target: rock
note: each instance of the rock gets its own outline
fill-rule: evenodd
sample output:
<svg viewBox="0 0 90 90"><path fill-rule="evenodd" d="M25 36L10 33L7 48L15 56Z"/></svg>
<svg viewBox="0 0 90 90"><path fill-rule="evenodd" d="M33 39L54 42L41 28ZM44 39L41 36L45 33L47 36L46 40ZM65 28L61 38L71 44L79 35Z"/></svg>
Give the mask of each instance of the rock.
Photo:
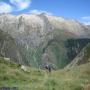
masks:
<svg viewBox="0 0 90 90"><path fill-rule="evenodd" d="M26 72L27 70L28 72L27 66L21 65L21 69Z"/></svg>
<svg viewBox="0 0 90 90"><path fill-rule="evenodd" d="M10 61L10 58L8 58L4 57L4 60Z"/></svg>

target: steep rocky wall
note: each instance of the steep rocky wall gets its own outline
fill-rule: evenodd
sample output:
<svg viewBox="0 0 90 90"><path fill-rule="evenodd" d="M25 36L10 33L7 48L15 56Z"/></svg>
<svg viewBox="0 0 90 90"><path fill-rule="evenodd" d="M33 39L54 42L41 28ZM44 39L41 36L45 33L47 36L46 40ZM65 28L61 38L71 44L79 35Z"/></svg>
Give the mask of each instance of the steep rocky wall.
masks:
<svg viewBox="0 0 90 90"><path fill-rule="evenodd" d="M15 41L11 36L6 33L4 33L4 32L0 30L0 57L4 57L9 58L15 61L16 62L21 64L22 62L22 58L20 54L17 46Z"/></svg>

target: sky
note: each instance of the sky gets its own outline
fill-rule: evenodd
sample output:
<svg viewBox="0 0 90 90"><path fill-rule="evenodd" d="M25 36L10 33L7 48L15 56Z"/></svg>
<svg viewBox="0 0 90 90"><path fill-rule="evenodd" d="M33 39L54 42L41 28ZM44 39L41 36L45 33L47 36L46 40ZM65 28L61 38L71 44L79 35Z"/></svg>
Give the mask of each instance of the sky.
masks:
<svg viewBox="0 0 90 90"><path fill-rule="evenodd" d="M81 22L87 24L85 25L90 25L90 9L89 11L90 7L90 0L0 0L0 13L10 13L18 15L18 14L29 13L27 14L32 13L38 14L43 13L43 12L48 14L51 15L59 16L72 19L75 19Z"/></svg>

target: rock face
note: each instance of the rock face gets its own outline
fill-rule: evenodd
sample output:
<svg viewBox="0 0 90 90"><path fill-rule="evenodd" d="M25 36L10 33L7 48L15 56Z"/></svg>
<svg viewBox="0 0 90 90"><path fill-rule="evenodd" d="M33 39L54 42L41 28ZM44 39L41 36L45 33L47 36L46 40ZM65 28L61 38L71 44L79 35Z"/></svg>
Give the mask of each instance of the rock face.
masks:
<svg viewBox="0 0 90 90"><path fill-rule="evenodd" d="M9 35L6 33L0 30L0 57L4 57L5 60L10 60L11 59L15 61L16 62L21 64L22 62L22 58L19 51L14 39Z"/></svg>
<svg viewBox="0 0 90 90"><path fill-rule="evenodd" d="M74 39L78 39L85 38L85 41L90 38L90 29L86 26L74 20L71 20L60 17L50 16L44 13L36 15L33 14L31 15L27 15L25 14L17 16L9 14L1 14L0 17L0 29L9 34L13 37L17 45L19 51L22 58L22 62L25 64L37 67L46 63L50 63L56 66L58 67L56 68L61 68L68 64L70 61L71 63L72 58L75 58L80 51L85 45L89 43L89 41L82 47L80 41L77 41L78 44L79 42L79 48L75 49L76 47L75 48L72 44L73 50L67 45L69 41L71 42L74 43ZM46 54L47 54L49 59L47 61L47 58L43 56ZM74 51L75 55L72 55L71 51ZM73 39L73 41L72 41L69 40ZM70 53L70 57L69 55Z"/></svg>

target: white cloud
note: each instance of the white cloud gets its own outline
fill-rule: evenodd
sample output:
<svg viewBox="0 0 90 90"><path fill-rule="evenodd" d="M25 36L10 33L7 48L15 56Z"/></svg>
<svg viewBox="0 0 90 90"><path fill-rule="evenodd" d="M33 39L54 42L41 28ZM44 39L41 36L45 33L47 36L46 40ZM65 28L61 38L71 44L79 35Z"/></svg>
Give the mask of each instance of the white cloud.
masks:
<svg viewBox="0 0 90 90"><path fill-rule="evenodd" d="M52 13L45 11L41 10L37 10L36 9L32 10L28 13L35 14L39 14L44 13L48 15L52 15Z"/></svg>
<svg viewBox="0 0 90 90"><path fill-rule="evenodd" d="M19 11L26 9L30 6L31 3L31 0L9 0L10 3L7 3L3 0L0 1L0 13L10 13L10 12ZM52 13L46 11L43 11L43 10L37 10L37 9L31 10L29 13L32 13L32 14L41 14L41 13L45 13L45 14L52 15ZM11 4L10 4L11 3Z"/></svg>
<svg viewBox="0 0 90 90"><path fill-rule="evenodd" d="M22 10L28 8L31 2L31 0L10 0L10 3L16 7L17 8L16 11Z"/></svg>
<svg viewBox="0 0 90 90"><path fill-rule="evenodd" d="M82 22L86 25L90 25L90 16L85 16L81 18Z"/></svg>
<svg viewBox="0 0 90 90"><path fill-rule="evenodd" d="M9 0L10 3L7 3L3 0L0 1L0 13L9 13L14 11L20 11L24 9L27 9L30 5L31 4L31 0ZM10 4L11 3L11 4Z"/></svg>
<svg viewBox="0 0 90 90"><path fill-rule="evenodd" d="M81 18L85 20L90 20L90 16L86 16L84 17Z"/></svg>
<svg viewBox="0 0 90 90"><path fill-rule="evenodd" d="M0 13L8 13L12 12L12 7L10 5L3 2L0 2Z"/></svg>
<svg viewBox="0 0 90 90"><path fill-rule="evenodd" d="M90 25L90 22L82 22L86 25Z"/></svg>

